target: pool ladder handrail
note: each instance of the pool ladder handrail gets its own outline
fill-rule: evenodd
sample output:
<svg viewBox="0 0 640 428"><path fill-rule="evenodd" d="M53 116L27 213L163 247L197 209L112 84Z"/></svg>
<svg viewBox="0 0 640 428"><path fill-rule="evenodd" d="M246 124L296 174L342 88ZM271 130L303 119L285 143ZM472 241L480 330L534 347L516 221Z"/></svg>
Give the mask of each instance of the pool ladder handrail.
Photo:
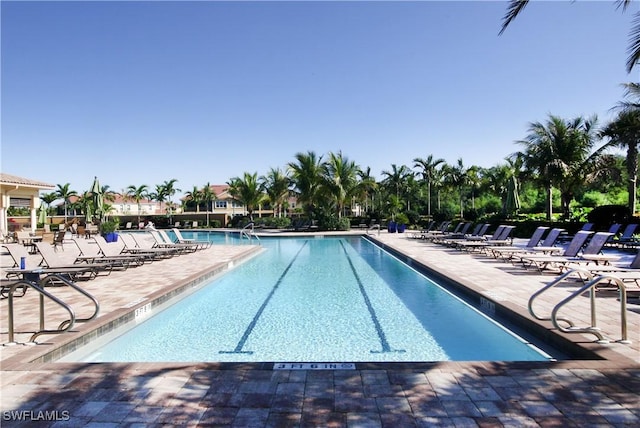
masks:
<svg viewBox="0 0 640 428"><path fill-rule="evenodd" d="M370 231L375 230L379 231L378 232L377 234L379 237L380 233L380 228L381 230L380 224L373 224L369 226L366 231L367 235L370 235Z"/></svg>
<svg viewBox="0 0 640 428"><path fill-rule="evenodd" d="M528 309L530 314L535 318L542 321L551 321L555 328L565 333L589 333L594 335L598 338L597 343L609 343L597 326L596 312L596 286L602 282L607 281L614 281L618 287L621 306L621 338L618 342L627 344L632 342L627 339L626 287L623 281L619 278L612 274L603 274L595 277L593 273L585 269L577 268L569 270L555 279L532 295L528 302ZM560 283L568 277L577 274L583 282L582 286L554 306L550 317L546 318L536 314L533 308L533 303L535 299L546 291ZM591 325L588 327L575 327L575 324L567 318L559 317L558 313L562 307L587 291L589 291L590 307L590 321ZM566 322L569 327L562 326L559 322Z"/></svg>
<svg viewBox="0 0 640 428"><path fill-rule="evenodd" d="M261 244L259 236L255 234L254 227L254 222L250 222L240 230L240 239L242 240L243 236L245 237L251 242L253 238L257 239L258 243Z"/></svg>
<svg viewBox="0 0 640 428"><path fill-rule="evenodd" d="M52 274L47 276L38 282L21 279L11 286L8 293L8 342L4 345L10 345L15 344L14 309L14 293L18 288L27 287L32 289L39 293L39 330L30 337L29 342L33 343L38 336L45 334L57 334L69 331L73 327L76 322L86 322L96 318L99 312L99 304L97 300L82 288L58 274ZM66 303L54 295L44 289L45 283L53 283L54 279L60 281L83 294L91 300L95 307L94 313L89 318L77 318L73 309ZM46 329L45 324L44 305L45 297L46 297L64 309L69 315L69 319L65 320L54 330Z"/></svg>

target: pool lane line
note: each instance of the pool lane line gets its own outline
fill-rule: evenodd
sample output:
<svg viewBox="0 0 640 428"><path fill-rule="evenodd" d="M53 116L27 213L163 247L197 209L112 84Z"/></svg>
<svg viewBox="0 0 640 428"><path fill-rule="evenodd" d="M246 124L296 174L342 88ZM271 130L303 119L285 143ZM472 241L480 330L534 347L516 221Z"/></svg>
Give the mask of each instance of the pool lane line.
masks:
<svg viewBox="0 0 640 428"><path fill-rule="evenodd" d="M279 286L297 258L308 242L306 239L303 244L285 269L260 307L247 327L242 337L233 351L219 351L220 354L235 354L240 353L249 354L253 354L253 351L244 351L242 350L262 314Z"/></svg>
<svg viewBox="0 0 640 428"><path fill-rule="evenodd" d="M371 350L370 353L383 353L396 352L400 353L407 352L403 349L392 349L388 342L385 334L364 286L356 270L344 244L341 240L340 244L347 258L349 264L358 284L361 293L363 297L379 338L382 350L381 351Z"/></svg>

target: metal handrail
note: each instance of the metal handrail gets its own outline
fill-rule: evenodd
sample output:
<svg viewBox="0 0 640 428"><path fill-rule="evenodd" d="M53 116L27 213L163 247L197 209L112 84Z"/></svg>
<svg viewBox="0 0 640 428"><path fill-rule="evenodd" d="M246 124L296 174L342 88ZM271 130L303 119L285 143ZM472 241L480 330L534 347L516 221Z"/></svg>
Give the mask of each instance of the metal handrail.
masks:
<svg viewBox="0 0 640 428"><path fill-rule="evenodd" d="M14 294L17 288L26 286L33 289L39 293L40 301L40 330L32 335L28 342L34 342L37 337L43 334L56 334L68 331L73 327L75 320L75 314L72 308L64 302L42 288L37 283L22 279L11 286L8 293L8 344L14 344L14 308L13 304ZM56 330L46 330L44 323L44 297L48 298L60 306L69 313L69 320L65 320Z"/></svg>
<svg viewBox="0 0 640 428"><path fill-rule="evenodd" d="M87 297L93 304L95 309L93 314L87 318L76 318L74 322L86 322L90 321L94 319L98 316L100 308L99 303L92 295L82 288L78 286L75 282L69 280L60 274L51 274L40 280L39 284L43 288L50 283L52 284L56 281L60 281L79 292L81 294ZM68 320L61 324L61 326L65 324Z"/></svg>
<svg viewBox="0 0 640 428"><path fill-rule="evenodd" d="M568 277L577 274L582 280L581 274L585 275L590 281L594 276L588 271L583 269L576 268L578 269L572 269L559 276L554 280L536 292L529 298L528 305L528 310L531 315L538 320L543 321L551 321L551 317L543 317L535 313L533 307L533 303L535 299L549 289L560 283ZM571 320L562 318L557 318L558 320L566 322L570 327L575 326Z"/></svg>
<svg viewBox="0 0 640 428"><path fill-rule="evenodd" d="M379 232L376 234L380 235L380 228L381 230L380 224L375 224L370 226L369 225L369 229L368 227L366 232L368 236L369 234L370 236L370 231L375 230L376 230Z"/></svg>
<svg viewBox="0 0 640 428"><path fill-rule="evenodd" d="M630 343L627 338L626 294L626 287L621 279L611 274L604 274L594 277L593 273L585 269L579 268L574 268L564 273L532 295L528 302L528 308L529 312L534 318L544 321L551 321L554 326L559 330L565 333L589 333L595 335L598 339L598 343L607 343L609 342L598 329L597 325L596 312L596 285L604 281L614 281L620 290L621 312L621 343ZM584 283L581 287L559 302L553 309L550 317L543 317L536 314L533 308L533 303L535 299L549 289L555 286L572 275L577 275ZM576 327L572 321L566 318L559 317L558 313L561 308L570 301L587 291L589 291L590 307L590 321L591 325L588 327ZM569 327L561 326L560 322L566 323Z"/></svg>
<svg viewBox="0 0 640 428"><path fill-rule="evenodd" d="M259 236L255 234L254 229L254 222L250 222L240 230L240 240L244 236L251 242L252 238L256 238L260 244L260 240Z"/></svg>
<svg viewBox="0 0 640 428"><path fill-rule="evenodd" d="M597 330L595 316L596 309L595 304L595 288L597 284L606 281L614 281L618 287L619 291L619 296L621 304L621 336L620 343L631 343L627 337L626 292L626 287L623 281L614 275L610 274L605 274L597 277L588 282L582 287L564 299L553 308L552 315L552 321L555 327L564 332L571 333L579 332L590 333L596 335L599 343L608 343L609 341ZM583 293L589 290L592 301L591 311L592 323L591 327L566 329L558 325L557 320L557 314L561 307Z"/></svg>

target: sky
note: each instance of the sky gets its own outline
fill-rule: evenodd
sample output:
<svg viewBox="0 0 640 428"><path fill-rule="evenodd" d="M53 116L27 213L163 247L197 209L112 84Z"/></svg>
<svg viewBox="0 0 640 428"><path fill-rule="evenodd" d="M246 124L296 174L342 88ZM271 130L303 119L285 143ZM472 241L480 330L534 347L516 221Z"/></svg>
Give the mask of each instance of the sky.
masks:
<svg viewBox="0 0 640 428"><path fill-rule="evenodd" d="M297 154L312 151L326 158L330 152L341 153L380 180L393 165L413 167L415 158L437 157L453 164L461 157L465 166L495 167L521 148L515 141L525 138L530 122L545 121L550 113L567 119L597 114L601 125L613 119L612 107L623 98L622 83L639 80L640 67L628 75L625 66L632 16L640 5L634 1L626 12L616 9L614 1L532 1L502 35L498 36L507 1L126 1L19 1L1 1L1 172L58 185L67 183L79 193L89 190L95 176L117 193L132 185L154 187L173 178L180 194L209 183L222 184L247 172L265 176L271 168L285 169Z"/></svg>

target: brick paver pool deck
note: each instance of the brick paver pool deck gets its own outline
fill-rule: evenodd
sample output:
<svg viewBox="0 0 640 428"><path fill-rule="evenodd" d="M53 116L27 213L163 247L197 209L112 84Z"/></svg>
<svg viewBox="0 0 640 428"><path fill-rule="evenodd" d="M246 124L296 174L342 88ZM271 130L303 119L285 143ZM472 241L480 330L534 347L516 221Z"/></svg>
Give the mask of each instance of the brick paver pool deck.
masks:
<svg viewBox="0 0 640 428"><path fill-rule="evenodd" d="M273 370L273 363L69 363L55 362L62 352L94 337L97 326L118 325L131 317L131 311L160 299L167 293L197 288L201 277L211 277L259 253L259 246L220 246L96 278L80 284L100 300L101 315L91 322L75 324L72 332L38 337L38 345L1 346L1 426L150 426L173 425L243 427L517 427L640 426L640 305L631 304L627 306L629 344L616 342L597 344L594 335L557 333L549 322L537 320L536 325L559 343L573 342L596 358L543 362L479 362L357 363L354 370ZM399 234L381 233L372 237L393 250L468 287L495 310L507 309L531 321L526 304L531 294L555 277L550 274L541 275L485 256L458 251ZM26 342L37 326L37 295L32 290L15 301L17 342ZM605 337L620 339L620 303L612 293L598 296L598 324ZM88 301L65 286L53 290L73 305L79 318L92 312ZM582 296L564 312L581 326L590 323L588 299ZM550 313L552 306L573 289L570 285L551 290L538 304L540 313ZM7 343L7 299L1 299L0 341ZM47 316L60 320L58 309L47 307ZM2 255L2 268L10 267L8 256Z"/></svg>

